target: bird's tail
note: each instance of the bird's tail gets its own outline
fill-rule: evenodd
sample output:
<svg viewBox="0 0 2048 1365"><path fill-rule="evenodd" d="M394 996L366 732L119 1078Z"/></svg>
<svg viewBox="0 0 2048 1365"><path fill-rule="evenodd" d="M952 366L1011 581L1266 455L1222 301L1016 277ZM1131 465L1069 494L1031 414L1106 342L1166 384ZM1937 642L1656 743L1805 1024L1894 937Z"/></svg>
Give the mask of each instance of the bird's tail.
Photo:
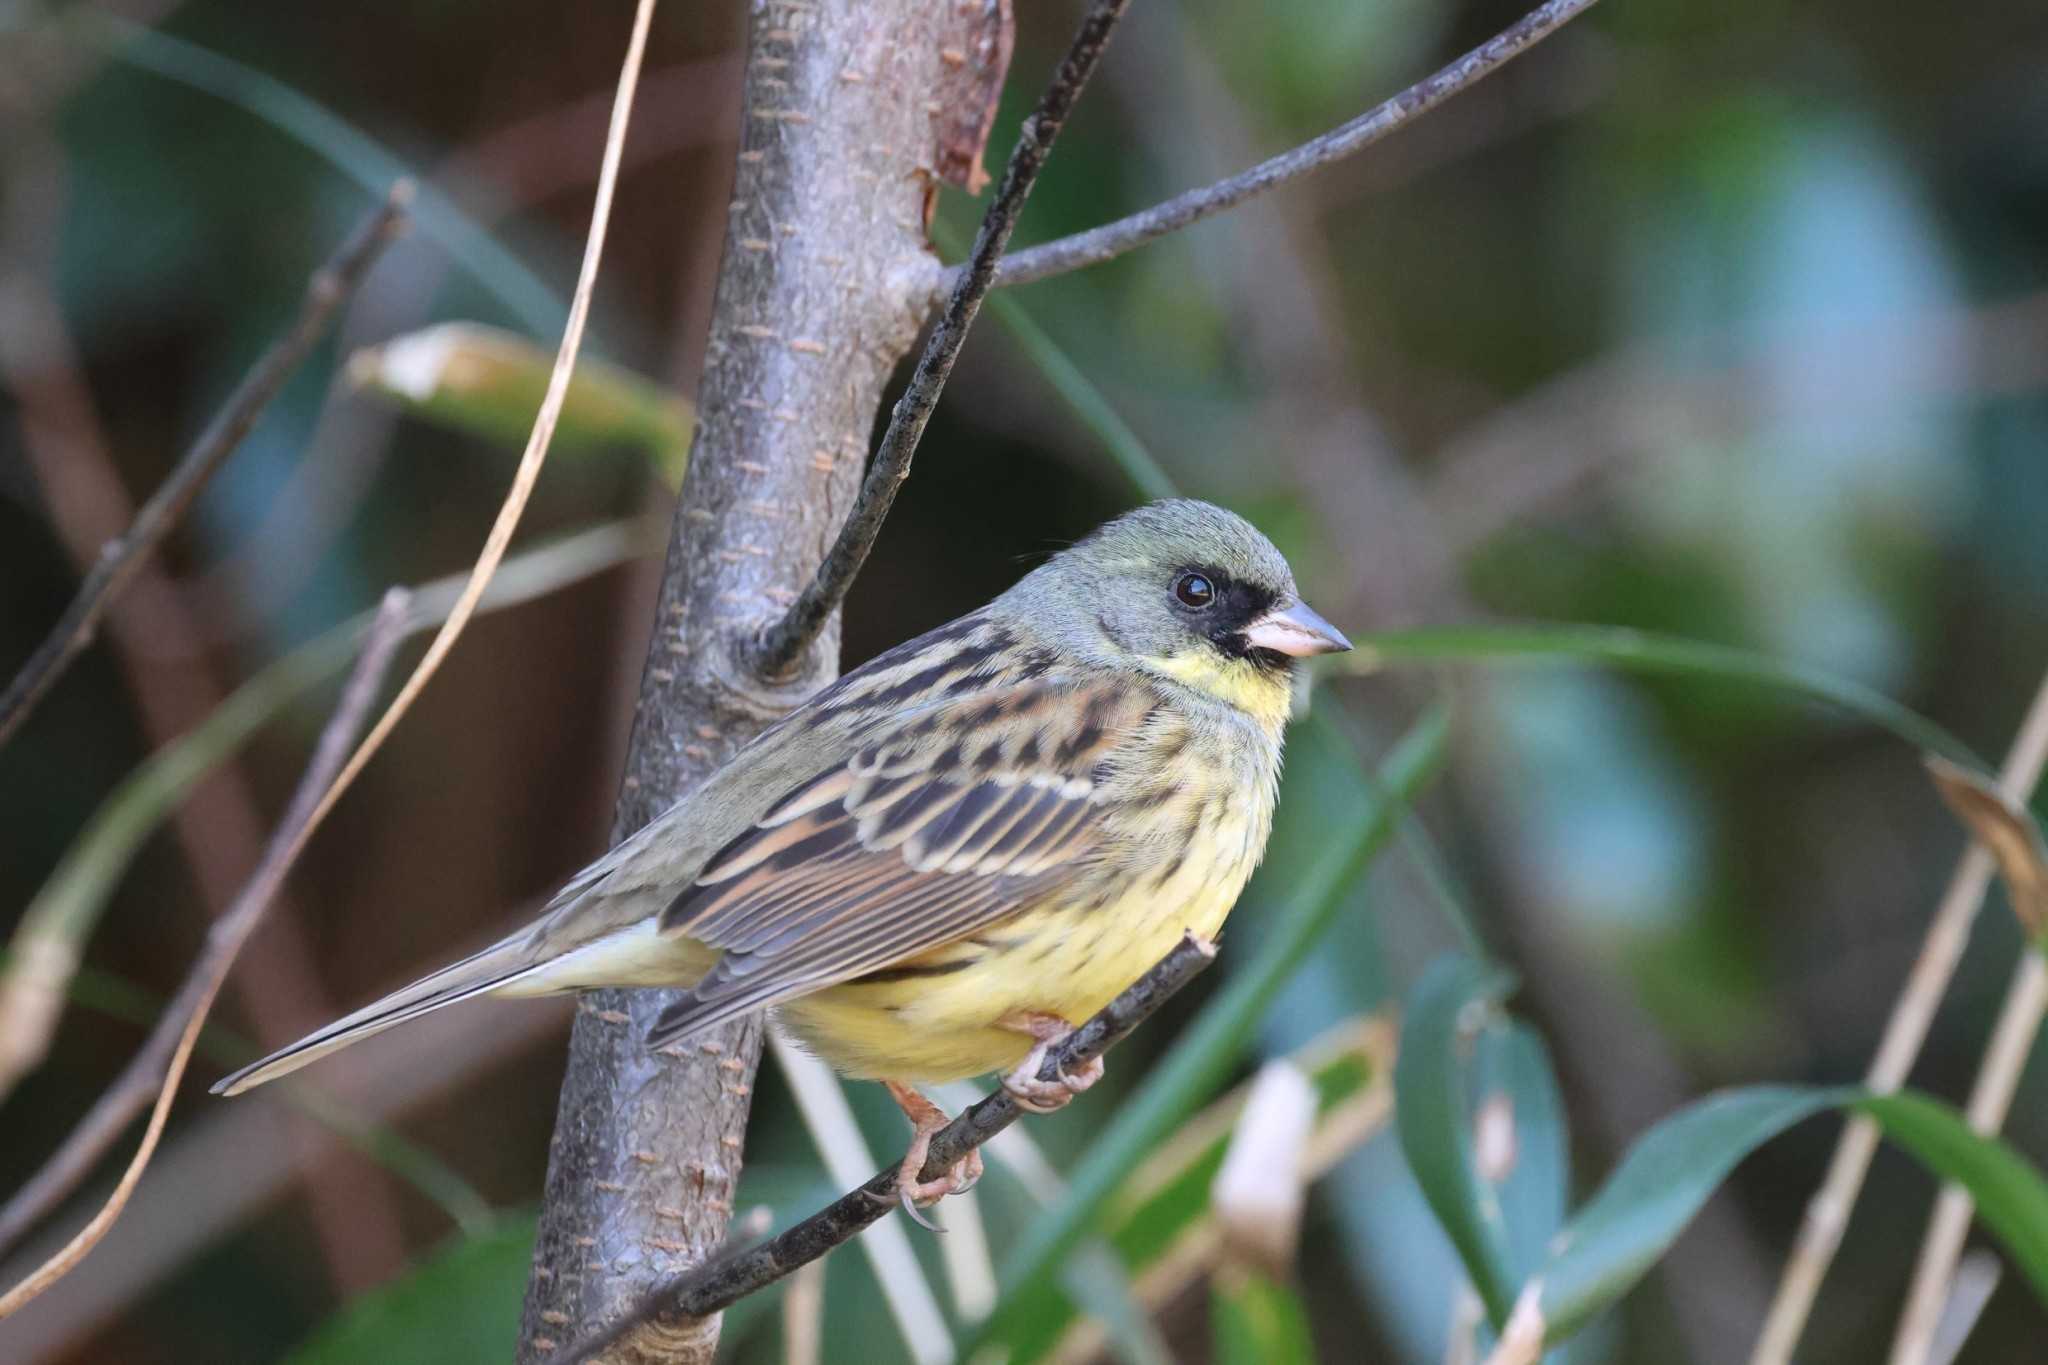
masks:
<svg viewBox="0 0 2048 1365"><path fill-rule="evenodd" d="M384 997L221 1080L211 1088L214 1094L233 1095L291 1073L318 1059L385 1030L451 1004L510 985L521 978L545 970L549 962L535 960L529 929L518 933Z"/></svg>

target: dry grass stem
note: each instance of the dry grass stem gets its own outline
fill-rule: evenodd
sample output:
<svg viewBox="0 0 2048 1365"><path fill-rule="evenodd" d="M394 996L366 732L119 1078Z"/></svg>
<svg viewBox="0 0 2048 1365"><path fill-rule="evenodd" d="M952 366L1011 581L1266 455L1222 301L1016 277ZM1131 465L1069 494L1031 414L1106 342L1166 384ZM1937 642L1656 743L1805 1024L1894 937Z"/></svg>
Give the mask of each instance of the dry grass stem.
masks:
<svg viewBox="0 0 2048 1365"><path fill-rule="evenodd" d="M237 899L216 922L185 983L134 1065L118 1081L115 1089L153 1088L157 1095L140 1145L106 1203L63 1248L0 1298L0 1320L8 1317L76 1267L104 1237L122 1212L156 1150L181 1079L213 1001L243 944L255 929L303 848L306 825L370 708L402 630L408 595L395 589L388 594L365 641L363 651L264 858ZM80 1132L90 1131L91 1116Z"/></svg>
<svg viewBox="0 0 2048 1365"><path fill-rule="evenodd" d="M1788 1365L1861 1189L1881 1134L1875 1122L1859 1114L1851 1118L1837 1144L1822 1185L1809 1202L1799 1232L1753 1353L1750 1365ZM1881 1095L1898 1091L1915 1061L1964 949L1994 871L1993 858L1973 843L1963 855L1933 916L1920 954L1895 1005L1864 1083ZM1999 790L2007 800L2024 803L2038 781L2048 756L2048 680L2044 680L2031 704L2000 775Z"/></svg>

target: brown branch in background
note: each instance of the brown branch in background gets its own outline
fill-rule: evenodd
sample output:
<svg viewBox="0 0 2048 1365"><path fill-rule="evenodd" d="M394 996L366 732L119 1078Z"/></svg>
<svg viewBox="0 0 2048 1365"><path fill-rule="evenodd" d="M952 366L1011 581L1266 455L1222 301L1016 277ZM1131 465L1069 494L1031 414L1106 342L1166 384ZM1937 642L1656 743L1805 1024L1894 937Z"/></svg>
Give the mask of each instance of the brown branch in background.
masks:
<svg viewBox="0 0 2048 1365"><path fill-rule="evenodd" d="M0 696L0 744L4 744L66 668L88 646L109 605L191 505L207 481L237 447L325 331L339 306L371 267L384 247L403 231L412 190L408 180L394 184L386 200L310 280L299 315L248 374L121 536L107 545L51 633Z"/></svg>
<svg viewBox="0 0 2048 1365"><path fill-rule="evenodd" d="M1530 515L1573 501L1594 479L1656 450L1736 440L1770 417L1761 396L1787 385L1826 415L1861 415L1874 391L1895 403L1915 400L1929 404L2037 393L2048 381L2048 291L2034 291L1982 304L1831 321L1763 340L1717 330L1690 337L1684 355L1661 343L1631 344L1546 380L1460 429L1432 453L1433 480L1428 492L1440 536L1460 555ZM1699 363L1700 356L1732 356L1726 363Z"/></svg>
<svg viewBox="0 0 2048 1365"><path fill-rule="evenodd" d="M386 405L342 402L337 392L324 406L302 459L243 544L182 586L208 604L235 604L243 617L264 618L277 612L300 589L335 538L354 520L391 450L390 436L400 417ZM603 144L613 93L605 91L534 113L464 143L418 177L458 198L481 229L490 231L549 196L588 189L599 171L590 149ZM737 132L736 60L720 55L646 73L640 82L632 139L622 147L621 175L705 146L729 144ZM424 327L454 262L442 253L419 253L401 293L363 294L340 326L346 341L354 321L359 340L383 341ZM693 393L695 370L668 377L678 395ZM722 214L723 198L703 194Z"/></svg>
<svg viewBox="0 0 2048 1365"><path fill-rule="evenodd" d="M484 192L472 211L485 226L557 194L581 190L594 180L593 149L603 145L614 93L607 90L544 108L485 133L460 146L436 166L431 178L455 190L474 185ZM647 72L641 80L634 135L622 152L621 171L630 171L687 150L732 141L739 132L739 105L736 96L741 63L736 54L718 54Z"/></svg>
<svg viewBox="0 0 2048 1365"><path fill-rule="evenodd" d="M649 531L621 521L515 556L495 579L482 610L501 609L556 590L629 560L636 549L645 550ZM22 1234L45 1217L85 1176L139 1109L141 1103L115 1105L121 1086L117 1084L71 1135L60 1152L0 1209L0 1255L11 1251ZM8 1039L8 1030L47 1035L72 983L78 952L76 940L17 929L9 947L15 957L0 975L0 1039ZM461 587L460 576L427 582L410 589L410 607L400 629L400 639L433 627ZM156 818L119 807L120 795L94 815L92 826L143 820L153 828ZM24 962L62 956L64 970L25 981L16 975ZM188 739L167 752L173 765L199 763ZM362 1190L344 1190L355 1202L346 1207L351 1220L363 1220ZM341 626L360 637L376 617L366 612L359 621ZM261 705L246 687L229 704L242 708ZM252 949L250 975L272 967ZM281 893L273 904L274 917L289 913L289 902ZM33 903L28 916L32 920L47 907ZM531 920L537 906L516 924ZM396 1247L393 1265L404 1250Z"/></svg>
<svg viewBox="0 0 2048 1365"><path fill-rule="evenodd" d="M666 1282L622 1319L568 1349L564 1359L579 1362L595 1357L632 1327L649 1320L671 1327L715 1314L825 1255L898 1207L897 1171L893 1165L828 1206L763 1243L717 1257ZM1174 949L1088 1021L1048 1052L1038 1076L1051 1082L1098 1057L1119 1042L1213 961L1215 948L1189 934ZM1023 1112L1007 1090L998 1088L933 1136L920 1180L934 1180L1016 1121Z"/></svg>
<svg viewBox="0 0 2048 1365"><path fill-rule="evenodd" d="M90 1275L67 1277L8 1322L3 1332L10 1358L33 1362L78 1351L91 1336L202 1255L269 1210L301 1184L331 1181L337 1159L356 1150L340 1133L307 1120L286 1102L198 1106L163 1143L122 1217L122 1234L97 1250ZM463 1092L485 1074L526 1059L543 1066L546 1045L559 1045L573 1002L557 998L445 1011L337 1054L324 1065L317 1090L362 1125L388 1124ZM20 1278L64 1240L45 1232L0 1266L0 1285ZM541 907L537 901L504 918L505 932L531 920ZM256 966L252 950L244 950L243 973ZM421 970L440 964L438 953Z"/></svg>
<svg viewBox="0 0 2048 1365"><path fill-rule="evenodd" d="M122 482L75 344L53 291L67 191L63 151L44 124L25 116L0 134L6 192L0 235L0 376L17 403L22 447L41 490L51 523L82 579L102 550L134 521L138 507ZM172 580L159 556L144 556L101 627L151 751L163 750L213 716L229 692L203 646L221 633ZM198 890L207 921L224 912L259 859L271 822L241 765L229 762L198 783L174 814L175 838ZM386 1279L404 1259L399 1215L380 1172L364 1162L345 1161L309 1195L313 1230L337 1290L344 1294ZM232 983L259 1041L275 1046L332 1013L288 894L280 894L268 931L249 950L253 965ZM78 943L42 937L37 956L12 967L0 992L0 1092L41 1061L79 953ZM234 599L215 608L230 617L244 604Z"/></svg>
<svg viewBox="0 0 2048 1365"><path fill-rule="evenodd" d="M1859 1115L1850 1119L1837 1143L1822 1185L1810 1200L1751 1360L1751 1365L1788 1365L1862 1188L1881 1135L1874 1121ZM1991 855L1973 842L1960 861L1931 920L1923 945L1891 1014L1864 1084L1882 1095L1898 1091L1911 1070L1962 955L1995 869ZM2048 679L2044 681L2031 704L2002 771L1998 788L2009 800L2024 803L2039 780L2048 756Z"/></svg>
<svg viewBox="0 0 2048 1365"><path fill-rule="evenodd" d="M1055 140L1094 69L1129 0L1093 0L1064 57L1030 115L1024 121L997 191L984 215L967 262L954 276L949 300L933 328L904 394L898 401L853 508L819 570L784 616L766 632L752 662L765 677L783 678L820 633L845 596L876 541L898 490L907 478L915 451L995 274L1024 203Z"/></svg>
<svg viewBox="0 0 2048 1365"><path fill-rule="evenodd" d="M154 1106L138 1151L100 1211L58 1252L0 1298L0 1319L5 1319L77 1266L119 1217L156 1148L187 1063L212 1004L241 947L261 920L303 846L303 833L368 714L402 631L409 595L400 589L388 593L365 638L364 648L262 860L242 892L213 927L184 984L138 1056L69 1141L96 1148L87 1155L87 1167L153 1093ZM49 1165L66 1163L64 1150Z"/></svg>
<svg viewBox="0 0 2048 1365"><path fill-rule="evenodd" d="M1036 281L1103 262L1232 207L1291 180L1350 157L1460 93L1544 39L1598 0L1548 0L1501 33L1366 113L1309 142L1271 158L1238 175L1187 193L1109 224L1021 251L1003 260L994 284L1008 286ZM973 265L948 271L936 288L955 287Z"/></svg>

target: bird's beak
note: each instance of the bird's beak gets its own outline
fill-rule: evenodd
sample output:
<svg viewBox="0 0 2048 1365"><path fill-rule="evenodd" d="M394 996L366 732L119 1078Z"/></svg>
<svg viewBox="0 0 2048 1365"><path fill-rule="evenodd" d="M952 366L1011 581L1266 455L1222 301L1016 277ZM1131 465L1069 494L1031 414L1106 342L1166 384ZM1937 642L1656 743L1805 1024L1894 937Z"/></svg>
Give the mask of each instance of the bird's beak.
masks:
<svg viewBox="0 0 2048 1365"><path fill-rule="evenodd" d="M1250 624L1243 633L1249 646L1296 657L1304 657L1351 650L1352 646L1345 636L1304 603L1297 602L1290 606L1270 612Z"/></svg>

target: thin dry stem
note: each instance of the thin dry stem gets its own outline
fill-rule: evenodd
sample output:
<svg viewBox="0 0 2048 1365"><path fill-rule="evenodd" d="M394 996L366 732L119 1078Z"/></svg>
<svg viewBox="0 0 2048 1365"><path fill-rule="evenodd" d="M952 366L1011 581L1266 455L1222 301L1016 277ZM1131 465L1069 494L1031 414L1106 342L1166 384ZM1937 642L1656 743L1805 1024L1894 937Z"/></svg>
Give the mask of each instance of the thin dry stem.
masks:
<svg viewBox="0 0 2048 1365"><path fill-rule="evenodd" d="M1839 1140L1823 1183L1810 1202L1751 1360L1751 1365L1789 1365L1822 1282L1836 1252L1881 1136L1875 1122L1860 1115L1851 1118ZM1916 1059L1965 946L1993 874L1993 859L1973 843L1962 857L1935 912L1920 954L1893 1009L1865 1082L1872 1091L1887 1095L1899 1090ZM1999 788L2009 799L2024 803L2038 782L2048 755L2048 678L2033 700L2001 774Z"/></svg>
<svg viewBox="0 0 2048 1365"><path fill-rule="evenodd" d="M326 330L340 306L389 243L405 229L412 182L401 180L392 187L384 203L309 280L299 313L285 333L266 351L122 535L106 545L51 632L0 695L0 744L4 744L72 662L87 648L108 608L186 512L210 478L238 446Z"/></svg>
<svg viewBox="0 0 2048 1365"><path fill-rule="evenodd" d="M1101 263L1223 211L1299 177L1355 155L1457 95L1542 41L1597 0L1549 0L1491 39L1364 114L1312 140L1269 159L1244 172L1102 226L1019 252L1003 260L994 283L1003 286L1032 282ZM935 289L955 287L964 266L940 277Z"/></svg>
<svg viewBox="0 0 2048 1365"><path fill-rule="evenodd" d="M363 652L317 745L315 753L258 868L236 900L217 921L178 996L137 1059L114 1088L155 1088L156 1098L140 1145L105 1204L66 1245L0 1298L0 1319L7 1318L74 1269L117 1221L155 1152L186 1066L212 1004L239 951L262 918L303 847L305 826L370 708L402 630L409 594L395 589L386 598L366 638ZM79 1134L90 1134L90 1118Z"/></svg>
<svg viewBox="0 0 2048 1365"><path fill-rule="evenodd" d="M602 253L633 96L642 62L654 0L638 0L634 23L612 111L585 249L565 328L548 386L511 485L461 595L410 676L316 805L298 835L300 846L312 835L396 727L459 639L506 551L537 480L562 409L581 344Z"/></svg>
<svg viewBox="0 0 2048 1365"><path fill-rule="evenodd" d="M951 292L902 397L898 400L853 508L817 573L788 611L764 633L752 663L765 677L785 676L816 638L846 595L874 545L983 300L996 278L997 268L1025 202L1057 136L1085 86L1129 0L1092 0L1065 56L1022 127L999 186L986 211L966 264L949 280Z"/></svg>
<svg viewBox="0 0 2048 1365"><path fill-rule="evenodd" d="M1966 1114L1974 1132L1993 1135L2002 1127L2028 1059L2048 1011L2048 962L2039 948L2030 946L2022 955L1969 1100ZM1891 1352L1891 1365L1927 1365L1951 1294L1956 1268L1975 1208L1972 1199L1962 1186L1951 1183L1942 1187L1922 1248Z"/></svg>

